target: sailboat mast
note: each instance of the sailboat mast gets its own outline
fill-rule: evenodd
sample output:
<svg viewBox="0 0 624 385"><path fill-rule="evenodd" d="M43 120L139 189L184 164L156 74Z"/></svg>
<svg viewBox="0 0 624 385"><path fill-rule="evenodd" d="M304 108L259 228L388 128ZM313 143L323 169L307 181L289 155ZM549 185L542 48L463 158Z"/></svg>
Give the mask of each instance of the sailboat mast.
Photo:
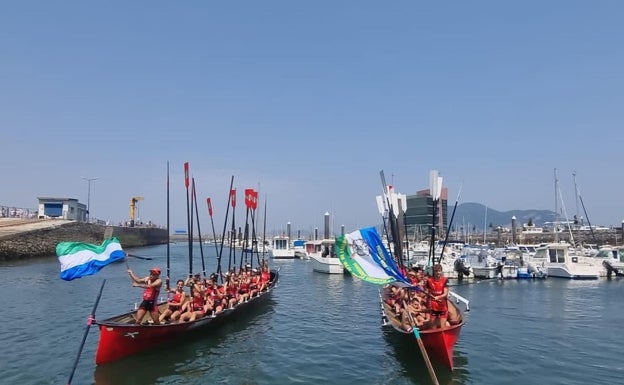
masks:
<svg viewBox="0 0 624 385"><path fill-rule="evenodd" d="M579 215L579 194L577 186L576 177L576 171L574 170L572 176L573 174L573 179L575 190L575 194L576 214L575 218L580 226Z"/></svg>
<svg viewBox="0 0 624 385"><path fill-rule="evenodd" d="M484 246L486 243L487 225L487 204L485 207L485 212L484 227L484 231L483 240Z"/></svg>
<svg viewBox="0 0 624 385"><path fill-rule="evenodd" d="M555 209L553 227L553 229L555 237L555 242L558 242L558 208L557 204L558 198L558 185L557 170L555 167L554 171L555 191L554 189L555 195L555 201L554 199L555 205L554 207Z"/></svg>

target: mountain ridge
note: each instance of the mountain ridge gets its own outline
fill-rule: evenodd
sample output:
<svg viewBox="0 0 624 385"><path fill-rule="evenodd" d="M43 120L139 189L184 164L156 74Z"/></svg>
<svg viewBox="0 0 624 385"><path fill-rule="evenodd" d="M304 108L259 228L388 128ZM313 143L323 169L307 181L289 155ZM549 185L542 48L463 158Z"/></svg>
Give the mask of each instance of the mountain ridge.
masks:
<svg viewBox="0 0 624 385"><path fill-rule="evenodd" d="M473 202L465 202L457 205L452 225L454 230L466 226L466 230L483 231L484 225L490 228L502 227L511 228L512 217L516 217L516 226L520 227L530 221L536 226L541 227L547 222L552 222L555 218L555 213L550 210L526 209L523 210L519 209L504 211L498 211L479 203ZM453 206L448 206L448 222L452 214Z"/></svg>

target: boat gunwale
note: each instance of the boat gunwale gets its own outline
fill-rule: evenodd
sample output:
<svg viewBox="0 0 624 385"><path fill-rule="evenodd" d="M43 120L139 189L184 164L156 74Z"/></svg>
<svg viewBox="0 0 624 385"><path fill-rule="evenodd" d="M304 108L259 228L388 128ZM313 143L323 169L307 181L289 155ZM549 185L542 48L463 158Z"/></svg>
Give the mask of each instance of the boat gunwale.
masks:
<svg viewBox="0 0 624 385"><path fill-rule="evenodd" d="M271 270L273 278L267 290L254 297L249 299L245 302L238 304L231 308L225 309L218 313L203 316L192 321L156 324L149 323L145 324L130 323L129 321L135 319L134 315L138 312L135 310L119 315L107 318L101 321L95 320L92 323L102 327L110 327L119 328L138 329L171 328L175 327L180 328L203 323L208 323L213 320L227 316L235 312L246 305L262 298L271 293L276 286L279 278L279 270ZM167 300L158 304L160 315L167 305ZM120 321L125 318L129 318L127 322Z"/></svg>

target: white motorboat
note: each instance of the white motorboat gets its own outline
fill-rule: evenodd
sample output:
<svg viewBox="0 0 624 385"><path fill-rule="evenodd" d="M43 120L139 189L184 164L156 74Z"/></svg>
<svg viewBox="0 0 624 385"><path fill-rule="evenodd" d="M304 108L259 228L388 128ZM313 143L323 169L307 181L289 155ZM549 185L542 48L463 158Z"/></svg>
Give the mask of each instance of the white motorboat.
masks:
<svg viewBox="0 0 624 385"><path fill-rule="evenodd" d="M593 258L600 262L604 268L603 275L610 278L614 272L616 276L624 276L624 248L618 248L610 246L602 246L598 251Z"/></svg>
<svg viewBox="0 0 624 385"><path fill-rule="evenodd" d="M311 261L313 270L317 272L329 274L344 274L344 268L335 252L335 239L325 239L323 240L306 241L306 253ZM309 249L314 251L308 253Z"/></svg>
<svg viewBox="0 0 624 385"><path fill-rule="evenodd" d="M302 239L297 239L293 241L293 245L294 253L295 258L304 259L308 259L308 257L305 250L305 243L306 241Z"/></svg>
<svg viewBox="0 0 624 385"><path fill-rule="evenodd" d="M600 271L603 267L596 260L581 254L572 253L567 243L554 243L537 248L536 252L530 262L540 264L547 269L547 276L574 279L598 279L600 275Z"/></svg>
<svg viewBox="0 0 624 385"><path fill-rule="evenodd" d="M270 251L272 259L295 259L295 250L291 246L289 237L285 235L278 235L273 238L271 247Z"/></svg>

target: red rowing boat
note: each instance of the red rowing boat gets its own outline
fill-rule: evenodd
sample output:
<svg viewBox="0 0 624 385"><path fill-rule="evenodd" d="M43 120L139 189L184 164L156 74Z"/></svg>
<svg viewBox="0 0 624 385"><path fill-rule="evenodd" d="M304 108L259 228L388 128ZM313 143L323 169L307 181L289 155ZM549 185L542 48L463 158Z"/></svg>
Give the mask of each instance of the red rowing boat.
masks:
<svg viewBox="0 0 624 385"><path fill-rule="evenodd" d="M442 328L420 329L419 333L428 355L435 361L452 371L454 367L453 357L455 344L459 337L461 328L464 324L463 316L460 310L454 302L447 299L449 310L452 306L456 311L457 317L453 320L453 324ZM382 318L385 324L391 326L396 332L400 333L402 338L410 340L415 344L417 343L416 337L412 331L406 331L402 326L401 318L395 314L392 308L384 299L387 294L387 290L381 290L382 314Z"/></svg>
<svg viewBox="0 0 624 385"><path fill-rule="evenodd" d="M94 322L100 327L100 337L95 360L98 365L110 363L154 347L179 340L186 335L199 330L215 327L233 314L239 314L250 307L265 301L262 299L267 299L279 280L279 270L271 270L271 276L267 290L252 298L247 301L213 315L208 315L191 322L184 322L156 325L138 325L134 323L136 310L101 321ZM159 308L161 312L165 309L166 303L160 303Z"/></svg>

